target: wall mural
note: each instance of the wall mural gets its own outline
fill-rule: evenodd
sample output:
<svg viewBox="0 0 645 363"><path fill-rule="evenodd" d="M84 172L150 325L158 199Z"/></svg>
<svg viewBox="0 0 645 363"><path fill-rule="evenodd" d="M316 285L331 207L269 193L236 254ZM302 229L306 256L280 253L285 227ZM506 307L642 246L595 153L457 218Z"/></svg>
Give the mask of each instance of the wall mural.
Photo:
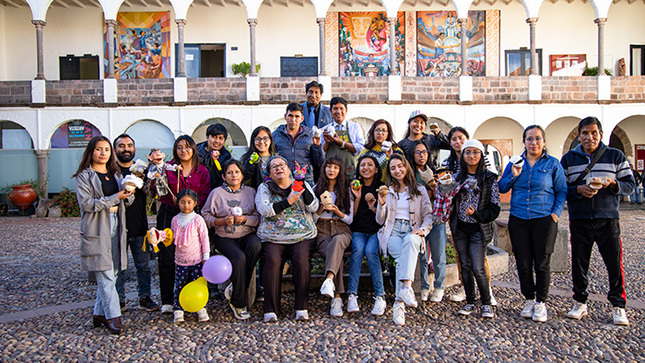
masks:
<svg viewBox="0 0 645 363"><path fill-rule="evenodd" d="M117 19L115 49L115 77L119 79L164 78L171 78L170 69L170 11L164 12L118 12ZM107 57L107 42L104 41L105 53ZM106 30L104 25L104 40ZM107 70L107 58L105 60Z"/></svg>
<svg viewBox="0 0 645 363"><path fill-rule="evenodd" d="M460 26L457 21L456 11L432 11L430 12L417 12L417 39L418 43L417 54L417 76L446 77L458 76L461 74L461 41ZM468 21L466 25L467 58L468 73L473 76L485 76L486 34L486 11L468 11Z"/></svg>
<svg viewBox="0 0 645 363"><path fill-rule="evenodd" d="M339 76L383 76L390 74L389 35L389 25L385 12L339 12ZM397 22L395 26L396 58L399 70L404 70L405 58L404 60L405 44L404 12L398 12L397 17Z"/></svg>

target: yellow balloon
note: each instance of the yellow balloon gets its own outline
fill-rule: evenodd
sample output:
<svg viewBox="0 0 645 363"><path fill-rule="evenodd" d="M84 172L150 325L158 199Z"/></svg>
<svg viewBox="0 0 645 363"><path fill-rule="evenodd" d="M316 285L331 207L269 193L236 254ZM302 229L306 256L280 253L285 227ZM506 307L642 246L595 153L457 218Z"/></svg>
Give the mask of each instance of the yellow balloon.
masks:
<svg viewBox="0 0 645 363"><path fill-rule="evenodd" d="M204 277L201 277L196 280L187 284L180 292L179 299L180 304L183 309L188 312L196 312L204 308L208 301L209 295L207 286L207 282Z"/></svg>

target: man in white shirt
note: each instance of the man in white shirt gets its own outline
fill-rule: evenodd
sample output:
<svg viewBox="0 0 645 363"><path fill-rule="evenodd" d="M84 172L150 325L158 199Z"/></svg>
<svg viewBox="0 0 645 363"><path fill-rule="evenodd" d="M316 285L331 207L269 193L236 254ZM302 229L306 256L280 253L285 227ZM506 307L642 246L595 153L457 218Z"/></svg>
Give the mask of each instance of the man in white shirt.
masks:
<svg viewBox="0 0 645 363"><path fill-rule="evenodd" d="M341 97L333 97L330 102L330 106L333 120L334 121L323 129L323 149L328 157L335 155L339 156L344 162L347 168L348 178L353 179L356 157L364 147L364 134L361 125L353 121L346 120L347 109L348 101Z"/></svg>

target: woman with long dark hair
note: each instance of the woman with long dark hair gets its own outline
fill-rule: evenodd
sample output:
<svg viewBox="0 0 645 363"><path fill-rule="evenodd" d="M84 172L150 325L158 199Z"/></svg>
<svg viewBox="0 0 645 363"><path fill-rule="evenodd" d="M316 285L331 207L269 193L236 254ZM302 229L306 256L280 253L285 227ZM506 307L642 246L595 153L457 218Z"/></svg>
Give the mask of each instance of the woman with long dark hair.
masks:
<svg viewBox="0 0 645 363"><path fill-rule="evenodd" d="M383 119L379 119L373 123L368 132L367 141L364 148L358 156L369 155L374 157L378 160L378 164L381 170L382 178L381 182L385 182L385 169L388 158L395 152L403 154L403 151L393 139L394 134L391 126L389 122Z"/></svg>
<svg viewBox="0 0 645 363"><path fill-rule="evenodd" d="M244 184L255 189L263 182L266 165L269 159L277 153L272 134L269 128L265 126L258 126L252 133L250 138L251 142L247 152L243 155L241 159L243 166L244 180Z"/></svg>
<svg viewBox="0 0 645 363"><path fill-rule="evenodd" d="M125 225L125 204L133 201L133 192L128 192L121 184L121 173L116 161L109 139L103 136L96 136L88 143L76 173L71 177L76 178L77 194L81 217L81 238L80 257L83 270L94 272L97 283L97 294L93 314L93 324L96 328L105 325L112 334L120 334L123 330L119 300L116 285L117 272L127 268L127 235Z"/></svg>
<svg viewBox="0 0 645 363"><path fill-rule="evenodd" d="M157 216L156 229L163 229L171 227L172 218L180 212L176 199L176 194L182 189L190 189L196 192L198 196L198 202L195 210L198 214L208 197L210 190L210 178L208 169L200 163L197 147L193 139L187 135L177 137L173 146L173 158L170 163L179 166L177 171L167 171L168 185L170 193L159 198L161 204ZM159 243L159 270L160 292L162 302L161 313L168 314L173 314L173 293L175 273L175 245L166 246ZM155 179L157 182L162 179Z"/></svg>
<svg viewBox="0 0 645 363"><path fill-rule="evenodd" d="M446 168L455 175L459 173L460 167L460 160L462 147L463 143L469 139L469 134L463 127L457 126L451 129L448 134L448 139L451 147L450 150L450 154L448 158L444 159L441 165L442 168Z"/></svg>
<svg viewBox="0 0 645 363"><path fill-rule="evenodd" d="M545 301L548 295L550 280L550 258L553 251L557 234L557 222L566 202L567 185L563 168L559 160L548 154L545 146L546 138L544 130L539 125L531 125L523 131L523 141L525 148L520 159L509 162L499 182L500 192L505 193L512 189L510 215L508 225L509 233L516 261L521 290L526 300L520 316L544 323L548 317Z"/></svg>

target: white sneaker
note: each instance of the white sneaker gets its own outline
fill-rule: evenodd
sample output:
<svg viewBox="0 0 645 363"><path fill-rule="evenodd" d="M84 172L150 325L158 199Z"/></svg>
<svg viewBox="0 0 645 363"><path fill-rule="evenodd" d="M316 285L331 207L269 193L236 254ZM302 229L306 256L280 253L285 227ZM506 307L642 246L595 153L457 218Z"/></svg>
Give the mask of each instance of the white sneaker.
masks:
<svg viewBox="0 0 645 363"><path fill-rule="evenodd" d="M264 316L264 323L277 322L278 322L278 319L276 313L265 313Z"/></svg>
<svg viewBox="0 0 645 363"><path fill-rule="evenodd" d="M574 301L574 305L572 309L567 313L567 317L574 319L578 319L579 320L586 315L587 315L587 304Z"/></svg>
<svg viewBox="0 0 645 363"><path fill-rule="evenodd" d="M342 303L342 299L340 298L333 298L331 302L331 307L330 312L331 316L336 317L341 317L343 316Z"/></svg>
<svg viewBox="0 0 645 363"><path fill-rule="evenodd" d="M414 293L414 290L410 287L404 287L399 290L398 298L406 304L404 305L415 308L418 306Z"/></svg>
<svg viewBox="0 0 645 363"><path fill-rule="evenodd" d="M372 315L379 316L383 315L386 307L386 302L383 296L377 296L376 298L375 296L375 301L374 306L371 312Z"/></svg>
<svg viewBox="0 0 645 363"><path fill-rule="evenodd" d="M429 295L430 295L430 291L428 290L422 289L420 293L420 294L421 301L425 302L428 301Z"/></svg>
<svg viewBox="0 0 645 363"><path fill-rule="evenodd" d="M535 304L533 309L532 320L538 322L546 322L548 318L546 306L544 302L540 302Z"/></svg>
<svg viewBox="0 0 645 363"><path fill-rule="evenodd" d="M197 311L198 319L199 322L205 322L210 320L209 314L207 312L206 308L202 308L201 310Z"/></svg>
<svg viewBox="0 0 645 363"><path fill-rule="evenodd" d="M493 290L491 286L490 288L490 298L491 306L497 306L497 302L493 294Z"/></svg>
<svg viewBox="0 0 645 363"><path fill-rule="evenodd" d="M494 313L493 308L491 305L483 305L481 308L481 314L483 318L492 318L494 317Z"/></svg>
<svg viewBox="0 0 645 363"><path fill-rule="evenodd" d="M331 298L335 298L334 297L335 286L332 279L326 278L323 283L321 287L320 292L322 295L327 296Z"/></svg>
<svg viewBox="0 0 645 363"><path fill-rule="evenodd" d="M450 300L454 302L460 302L465 300L466 298L465 290L463 286L460 286L456 292L450 296Z"/></svg>
<svg viewBox="0 0 645 363"><path fill-rule="evenodd" d="M444 295L444 289L434 289L430 298L430 301L433 302L441 302Z"/></svg>
<svg viewBox="0 0 645 363"><path fill-rule="evenodd" d="M349 294L348 299L347 308L347 312L359 312L360 310L357 299L357 296L354 294Z"/></svg>
<svg viewBox="0 0 645 363"><path fill-rule="evenodd" d="M309 320L308 310L296 310L296 314L295 319L297 321L305 321Z"/></svg>
<svg viewBox="0 0 645 363"><path fill-rule="evenodd" d="M395 324L399 326L403 326L405 323L405 303L402 301L395 301L393 307L393 320Z"/></svg>
<svg viewBox="0 0 645 363"><path fill-rule="evenodd" d="M229 283L225 289L224 292L225 299L230 301L232 296L232 292L233 288L232 283Z"/></svg>
<svg viewBox="0 0 645 363"><path fill-rule="evenodd" d="M165 304L161 306L161 313L164 314L173 314L173 306L169 304Z"/></svg>
<svg viewBox="0 0 645 363"><path fill-rule="evenodd" d="M174 316L173 324L174 323L176 324L184 322L184 311L180 310L175 310L173 314Z"/></svg>
<svg viewBox="0 0 645 363"><path fill-rule="evenodd" d="M628 326L629 322L624 308L616 307L615 306L612 310L612 314L613 322L614 325L619 325Z"/></svg>
<svg viewBox="0 0 645 363"><path fill-rule="evenodd" d="M534 307L536 303L534 299L530 300L526 300L524 307L519 315L524 318L532 318L533 316L534 311Z"/></svg>

